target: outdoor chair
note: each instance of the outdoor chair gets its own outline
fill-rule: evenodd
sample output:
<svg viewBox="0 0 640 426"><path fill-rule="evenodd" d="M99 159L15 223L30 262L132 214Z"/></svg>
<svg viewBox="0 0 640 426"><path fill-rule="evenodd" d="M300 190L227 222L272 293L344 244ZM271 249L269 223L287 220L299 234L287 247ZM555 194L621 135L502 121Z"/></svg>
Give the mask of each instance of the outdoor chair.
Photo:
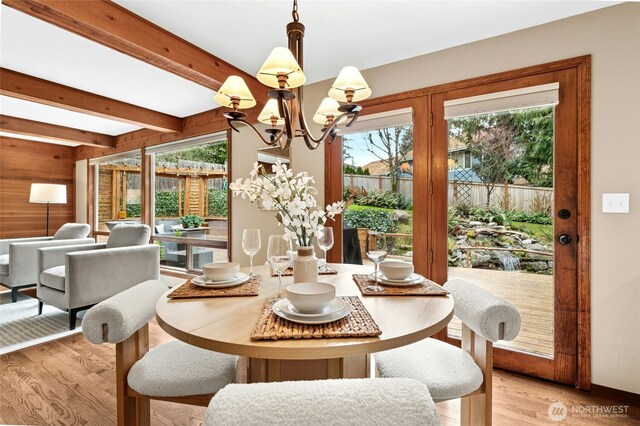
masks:
<svg viewBox="0 0 640 426"><path fill-rule="evenodd" d="M433 338L429 338L407 346L375 354L376 364L381 377L399 377L416 379L427 385L435 402L461 398L461 425L491 425L492 417L492 389L493 343L499 340L512 340L519 334L521 319L518 310L510 303L464 280L452 279L444 285L454 298L454 313L462 322L462 333L461 348L449 344Z"/></svg>
<svg viewBox="0 0 640 426"><path fill-rule="evenodd" d="M205 416L205 426L232 425L318 425L387 425L420 426L440 425L439 418L427 386L418 381L409 379L381 379L349 379L241 384L232 384L219 391L210 403Z"/></svg>
<svg viewBox="0 0 640 426"><path fill-rule="evenodd" d="M149 350L149 322L155 315L156 302L168 288L166 283L156 280L149 280L128 289L92 307L85 315L83 322L83 334L93 344L114 343L116 354L116 384L118 425L140 424L150 425L150 399L154 399L194 405L206 406L217 391L235 380L238 357L206 350L178 341L165 343Z"/></svg>
<svg viewBox="0 0 640 426"><path fill-rule="evenodd" d="M19 289L36 286L38 272L37 257L37 250L41 248L62 246L81 245L95 243L94 238L87 238L91 229L88 224L68 223L61 226L52 237L42 237L7 239L0 240L0 284L11 288L11 301L16 303Z"/></svg>
<svg viewBox="0 0 640 426"><path fill-rule="evenodd" d="M90 307L118 293L146 280L159 278L159 246L149 243L150 229L147 225L131 224L119 224L113 228L107 243L102 243L39 249L38 254L38 272L37 295L39 302L39 315L45 303L69 312L69 329L75 329L77 313Z"/></svg>

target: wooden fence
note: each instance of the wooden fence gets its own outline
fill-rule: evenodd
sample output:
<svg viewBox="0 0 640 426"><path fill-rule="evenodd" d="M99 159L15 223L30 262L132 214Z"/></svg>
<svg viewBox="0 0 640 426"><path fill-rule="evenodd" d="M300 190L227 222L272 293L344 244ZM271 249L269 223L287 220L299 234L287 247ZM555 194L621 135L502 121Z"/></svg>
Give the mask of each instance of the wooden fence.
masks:
<svg viewBox="0 0 640 426"><path fill-rule="evenodd" d="M553 189L527 186L497 184L491 195L490 208L521 211L528 213L542 212L549 215L552 211L553 195ZM487 189L484 184L456 181L449 181L448 190L449 205L456 204L464 204L484 208L486 205ZM386 176L344 175L343 188L354 187L363 188L368 192L382 192L391 190L390 177ZM408 178L398 178L397 192L402 194L409 199L413 199L413 180Z"/></svg>

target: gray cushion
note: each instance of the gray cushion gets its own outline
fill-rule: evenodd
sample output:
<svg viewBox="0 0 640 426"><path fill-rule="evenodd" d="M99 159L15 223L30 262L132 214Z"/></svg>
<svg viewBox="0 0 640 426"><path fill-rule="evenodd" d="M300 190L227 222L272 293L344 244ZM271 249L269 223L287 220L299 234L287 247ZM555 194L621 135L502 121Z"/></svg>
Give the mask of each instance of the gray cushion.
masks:
<svg viewBox="0 0 640 426"><path fill-rule="evenodd" d="M461 397L479 388L483 381L482 371L469 354L457 347L432 338L428 338L413 344L395 349L375 354L376 365L382 377L409 378L420 381L427 385L434 401L438 402Z"/></svg>
<svg viewBox="0 0 640 426"><path fill-rule="evenodd" d="M0 274L5 275L9 275L9 254L3 254L5 255L0 255Z"/></svg>
<svg viewBox="0 0 640 426"><path fill-rule="evenodd" d="M433 401L426 386L418 381L406 379L353 379L237 384L229 385L216 394L210 403L205 416L205 426L234 425L242 426L257 425L387 425L420 426L439 425L439 418Z"/></svg>
<svg viewBox="0 0 640 426"><path fill-rule="evenodd" d="M40 276L40 284L60 291L65 291L65 265L50 268L42 272Z"/></svg>
<svg viewBox="0 0 640 426"><path fill-rule="evenodd" d="M173 397L210 394L216 392L228 384L234 381L236 372L237 356L228 355L202 349L185 343L181 341L173 341L161 345L149 351L138 361L130 369L127 380L130 387L143 395L159 397Z"/></svg>
<svg viewBox="0 0 640 426"><path fill-rule="evenodd" d="M107 248L135 246L148 244L151 235L149 226L142 224L118 224L112 229L107 242Z"/></svg>
<svg viewBox="0 0 640 426"><path fill-rule="evenodd" d="M52 240L76 239L80 239L87 238L89 234L90 230L90 225L86 224L76 223L69 223L62 225L54 235Z"/></svg>

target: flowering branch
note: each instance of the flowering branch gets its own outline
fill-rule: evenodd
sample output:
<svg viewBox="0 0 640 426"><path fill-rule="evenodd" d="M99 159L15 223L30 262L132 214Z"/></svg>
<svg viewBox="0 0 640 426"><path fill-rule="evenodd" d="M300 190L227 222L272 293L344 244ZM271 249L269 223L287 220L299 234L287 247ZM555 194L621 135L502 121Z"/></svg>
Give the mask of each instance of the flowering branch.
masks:
<svg viewBox="0 0 640 426"><path fill-rule="evenodd" d="M294 176L293 171L277 160L273 168L275 175L268 175L264 167L256 162L248 179L239 179L229 185L233 195L249 199L252 203L260 201L265 209L274 209L278 211L276 218L285 228L287 234L296 239L300 246L310 246L312 238L322 230L327 219L334 220L335 215L340 214L344 209L344 201L336 202L326 206L326 211L318 207L314 195L318 193L317 189L310 185L316 181L305 172L298 173Z"/></svg>

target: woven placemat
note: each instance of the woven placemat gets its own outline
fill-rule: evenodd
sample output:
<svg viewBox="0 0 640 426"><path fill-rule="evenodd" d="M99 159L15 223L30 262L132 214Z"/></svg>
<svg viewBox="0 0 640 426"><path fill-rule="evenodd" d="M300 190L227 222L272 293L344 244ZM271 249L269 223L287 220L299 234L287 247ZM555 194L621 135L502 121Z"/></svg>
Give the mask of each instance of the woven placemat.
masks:
<svg viewBox="0 0 640 426"><path fill-rule="evenodd" d="M257 296L260 290L262 278L259 274L255 277L250 279L245 283L237 286L219 289L213 288L205 288L195 285L189 280L171 292L167 297L173 299L201 298L216 297L250 296Z"/></svg>
<svg viewBox="0 0 640 426"><path fill-rule="evenodd" d="M266 302L260 317L251 335L252 340L306 339L313 338L371 337L379 336L382 332L357 296L340 297L352 306L352 312L344 318L330 323L313 325L298 324L279 317L272 310L273 303Z"/></svg>
<svg viewBox="0 0 640 426"><path fill-rule="evenodd" d="M318 270L318 275L335 275L339 272L329 267L328 266L328 270ZM289 276L293 276L293 269L294 268L290 267L288 268L282 272L282 277ZM276 277L278 276L277 272L272 269L271 270L271 275L272 277Z"/></svg>
<svg viewBox="0 0 640 426"><path fill-rule="evenodd" d="M449 294L449 292L441 286L436 283L425 278L421 283L409 286L395 286L383 285L379 283L384 289L383 291L372 291L367 289L367 286L372 285L376 282L367 275L362 275L354 274L353 278L362 294L366 296L443 296Z"/></svg>

